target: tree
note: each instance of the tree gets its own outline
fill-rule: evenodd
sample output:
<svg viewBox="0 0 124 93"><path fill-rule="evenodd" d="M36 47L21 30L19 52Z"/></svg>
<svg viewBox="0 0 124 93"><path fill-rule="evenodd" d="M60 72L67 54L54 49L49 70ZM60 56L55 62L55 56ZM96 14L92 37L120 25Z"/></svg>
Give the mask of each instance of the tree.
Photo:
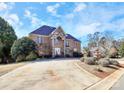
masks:
<svg viewBox="0 0 124 93"><path fill-rule="evenodd" d="M15 33L13 28L11 28L13 27L9 25L7 21L6 21L2 18L0 16L0 55L1 63L8 63L9 62L10 54L10 50L12 45L17 38L16 34Z"/></svg>
<svg viewBox="0 0 124 93"><path fill-rule="evenodd" d="M102 33L98 32L93 33L95 34L88 34L88 38L89 44L88 42L89 48L92 47L99 47L99 43L101 35L100 34Z"/></svg>
<svg viewBox="0 0 124 93"><path fill-rule="evenodd" d="M90 49L87 47L83 47L83 51L84 57L90 57Z"/></svg>
<svg viewBox="0 0 124 93"><path fill-rule="evenodd" d="M26 60L27 59L35 59L36 57L36 55L35 55L35 58L31 58L29 57L33 57L34 54L36 54L37 54L37 46L35 42L27 37L22 37L24 38L21 38L15 41L11 49L11 54L12 56L17 62Z"/></svg>
<svg viewBox="0 0 124 93"><path fill-rule="evenodd" d="M124 57L124 42L122 43L121 44L119 50L119 55L122 57Z"/></svg>
<svg viewBox="0 0 124 93"><path fill-rule="evenodd" d="M96 47L99 47L100 35L102 33L98 32L95 32L93 36L94 36L94 40L96 43Z"/></svg>
<svg viewBox="0 0 124 93"><path fill-rule="evenodd" d="M116 47L114 46L112 46L109 51L109 57L112 58L116 58L118 55L118 51Z"/></svg>
<svg viewBox="0 0 124 93"><path fill-rule="evenodd" d="M113 34L109 32L111 31L105 31L104 33L96 32L93 34L89 34L88 37L88 42L89 40L88 44L88 48L91 50L95 48L96 48L100 51L103 56L106 55L106 57L109 53L110 48L114 45L113 40L114 42L114 39L112 35Z"/></svg>

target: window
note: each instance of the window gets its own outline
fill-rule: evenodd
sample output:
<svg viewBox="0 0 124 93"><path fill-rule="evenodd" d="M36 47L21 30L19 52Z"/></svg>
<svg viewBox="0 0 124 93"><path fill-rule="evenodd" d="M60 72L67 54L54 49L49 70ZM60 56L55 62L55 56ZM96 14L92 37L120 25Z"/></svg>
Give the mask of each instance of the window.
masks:
<svg viewBox="0 0 124 93"><path fill-rule="evenodd" d="M55 40L55 44L59 43L58 42L58 39L56 38L57 39L53 39Z"/></svg>
<svg viewBox="0 0 124 93"><path fill-rule="evenodd" d="M38 35L36 42L36 43L41 44L42 42L42 37L39 37Z"/></svg>
<svg viewBox="0 0 124 93"><path fill-rule="evenodd" d="M39 38L39 44L43 43L42 42L42 38L40 36Z"/></svg>
<svg viewBox="0 0 124 93"><path fill-rule="evenodd" d="M69 41L66 41L66 47L69 47Z"/></svg>

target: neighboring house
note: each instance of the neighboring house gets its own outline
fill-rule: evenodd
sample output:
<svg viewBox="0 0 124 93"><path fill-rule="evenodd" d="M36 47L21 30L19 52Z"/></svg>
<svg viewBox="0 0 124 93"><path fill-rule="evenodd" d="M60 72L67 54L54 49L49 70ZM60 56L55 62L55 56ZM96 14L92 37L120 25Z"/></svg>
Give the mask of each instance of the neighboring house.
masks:
<svg viewBox="0 0 124 93"><path fill-rule="evenodd" d="M80 41L69 34L65 34L65 33L61 27L60 26L56 28L54 27L44 25L44 26L41 27L37 29L29 34L29 38L30 38L37 43L38 47L38 51L40 56L50 56L54 57L57 56L61 56L63 57L68 55L69 56L73 56L74 51L76 53L81 53L81 43Z"/></svg>

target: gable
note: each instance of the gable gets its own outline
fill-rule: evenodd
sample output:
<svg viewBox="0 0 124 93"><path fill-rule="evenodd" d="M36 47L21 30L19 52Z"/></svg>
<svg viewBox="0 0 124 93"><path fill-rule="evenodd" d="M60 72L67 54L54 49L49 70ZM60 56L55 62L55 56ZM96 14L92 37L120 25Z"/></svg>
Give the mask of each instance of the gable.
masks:
<svg viewBox="0 0 124 93"><path fill-rule="evenodd" d="M54 34L61 34L65 35L65 34L62 28L60 26L54 30L51 34L51 35Z"/></svg>
<svg viewBox="0 0 124 93"><path fill-rule="evenodd" d="M51 34L51 38L52 37L63 36L61 37L65 36L65 34L62 28L60 26L54 30Z"/></svg>

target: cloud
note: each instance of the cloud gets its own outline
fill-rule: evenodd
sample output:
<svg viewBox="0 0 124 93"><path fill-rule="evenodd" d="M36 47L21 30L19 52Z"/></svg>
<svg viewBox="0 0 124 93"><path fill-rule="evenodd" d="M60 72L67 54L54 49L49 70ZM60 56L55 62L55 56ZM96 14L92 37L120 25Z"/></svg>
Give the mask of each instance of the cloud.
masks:
<svg viewBox="0 0 124 93"><path fill-rule="evenodd" d="M66 18L71 20L72 19L74 18L74 14L72 13L65 15Z"/></svg>
<svg viewBox="0 0 124 93"><path fill-rule="evenodd" d="M9 22L9 24L15 27L19 25L20 26L22 24L20 20L18 15L15 13L11 13L10 10L12 10L14 7L15 3L5 3L1 2L0 5L0 16L2 17Z"/></svg>
<svg viewBox="0 0 124 93"><path fill-rule="evenodd" d="M111 24L115 24L116 29L114 30L119 31L120 31L124 32L124 18L120 18L122 19L117 20Z"/></svg>
<svg viewBox="0 0 124 93"><path fill-rule="evenodd" d="M60 6L60 4L58 3L54 4L56 5L47 6L47 8L46 8L48 12L52 14L54 16L59 17L61 16L57 14L57 10Z"/></svg>
<svg viewBox="0 0 124 93"><path fill-rule="evenodd" d="M25 16L30 18L31 16L31 12L29 10L25 10L25 15L24 13Z"/></svg>
<svg viewBox="0 0 124 93"><path fill-rule="evenodd" d="M46 23L37 17L37 14L33 13L30 12L32 11L26 10L25 10L25 12L24 16L28 18L30 21L33 28L34 28L41 25L41 24L45 24Z"/></svg>
<svg viewBox="0 0 124 93"><path fill-rule="evenodd" d="M14 13L10 14L12 13L7 13L2 16L5 20L7 20L10 25L11 25L16 29L18 27L22 26L23 24L19 18L20 17L16 14Z"/></svg>
<svg viewBox="0 0 124 93"><path fill-rule="evenodd" d="M65 18L70 21L73 20L73 17L74 19L77 14L79 17L81 12L82 14L82 10L83 10L88 6L86 4L82 3L75 3L76 6L75 7L73 11L65 15ZM80 12L80 13L76 13L79 12Z"/></svg>
<svg viewBox="0 0 124 93"><path fill-rule="evenodd" d="M31 19L31 24L36 24L40 22L40 19L38 19L36 14L35 13L31 13L29 10L25 10L25 15L24 13L25 17L29 18L30 21Z"/></svg>
<svg viewBox="0 0 124 93"><path fill-rule="evenodd" d="M87 5L83 3L78 3L80 4L77 4L74 10L74 12L79 12L83 10L87 7Z"/></svg>
<svg viewBox="0 0 124 93"><path fill-rule="evenodd" d="M20 21L18 16L16 15L18 14L8 14L10 15L6 16L6 20L7 19L9 23L14 24L18 24L19 22Z"/></svg>
<svg viewBox="0 0 124 93"><path fill-rule="evenodd" d="M14 7L15 3L5 3L1 2L0 5L0 11L4 11L12 9Z"/></svg>
<svg viewBox="0 0 124 93"><path fill-rule="evenodd" d="M101 23L97 22L98 23L93 23L85 25L81 24L78 24L76 27L76 33L77 33L79 37L81 37L90 33L93 33L99 31L99 29L98 29L101 25Z"/></svg>
<svg viewBox="0 0 124 93"><path fill-rule="evenodd" d="M18 15L14 13L6 13L3 15L2 16L14 29L16 34L20 37L21 34L18 34L19 32L22 33L21 29L22 31L22 26L23 24L20 19Z"/></svg>
<svg viewBox="0 0 124 93"><path fill-rule="evenodd" d="M0 3L0 11L7 10L8 8L7 4L3 3Z"/></svg>

